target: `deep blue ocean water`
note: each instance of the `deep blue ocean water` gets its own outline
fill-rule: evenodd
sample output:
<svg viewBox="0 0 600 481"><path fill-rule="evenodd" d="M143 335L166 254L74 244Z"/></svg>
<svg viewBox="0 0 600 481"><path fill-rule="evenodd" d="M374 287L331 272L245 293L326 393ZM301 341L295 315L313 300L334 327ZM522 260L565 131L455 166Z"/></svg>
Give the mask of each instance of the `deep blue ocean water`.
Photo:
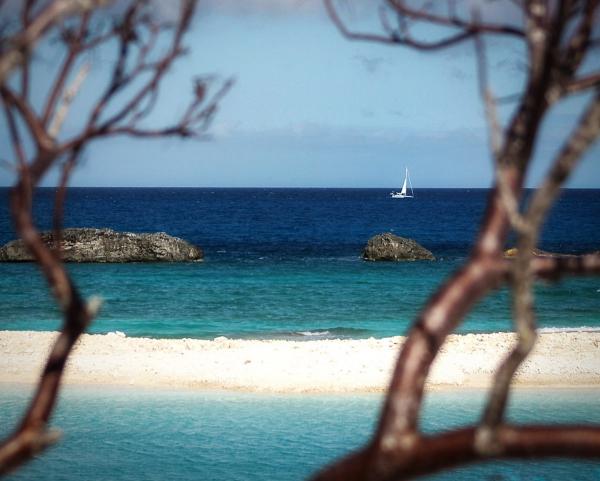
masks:
<svg viewBox="0 0 600 481"><path fill-rule="evenodd" d="M84 296L101 295L105 304L91 332L122 331L132 336L213 338L222 335L233 337L378 337L402 334L437 285L464 261L473 243L488 193L486 189L423 189L416 192L416 199L394 200L385 189L123 189L74 188L69 190L64 225L72 227L106 227L137 232L162 231L187 239L205 249L205 262L180 264L68 265ZM57 329L60 317L35 266L28 264L0 264L0 329ZM545 227L540 247L556 252L581 253L600 249L600 190L569 190L564 192ZM600 280L596 278L574 278L555 285L540 285L537 290L539 323L545 328L600 328ZM408 263L367 263L358 258L363 246L371 235L388 231L415 239L436 254L437 260ZM511 330L509 295L503 289L482 301L459 330L466 332L490 332ZM50 227L54 189L40 189L35 198L35 215L42 229ZM0 189L0 244L14 238L8 210L8 189Z"/></svg>
<svg viewBox="0 0 600 481"><path fill-rule="evenodd" d="M52 424L64 431L64 440L36 460L7 478L12 481L66 480L71 481L192 480L215 481L290 481L304 479L321 466L367 441L374 426L381 399L378 395L349 395L329 396L151 391L104 388L66 387L60 405ZM588 461L558 460L495 462L460 468L450 472L425 478L433 481L561 481L565 480L596 481L600 478L600 463ZM581 391L563 390L532 390L516 392L509 411L510 419L517 422L548 422L600 423L600 411L597 407L598 390ZM483 392L465 391L431 393L427 396L422 424L427 432L439 431L475 422L480 414ZM29 393L21 387L4 386L0 396L0 435L6 433L22 410Z"/></svg>

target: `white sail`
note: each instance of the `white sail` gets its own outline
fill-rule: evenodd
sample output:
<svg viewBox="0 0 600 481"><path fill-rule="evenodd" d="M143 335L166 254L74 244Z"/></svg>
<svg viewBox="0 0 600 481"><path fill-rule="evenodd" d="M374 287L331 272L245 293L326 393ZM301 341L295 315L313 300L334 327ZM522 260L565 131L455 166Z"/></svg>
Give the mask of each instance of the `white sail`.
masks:
<svg viewBox="0 0 600 481"><path fill-rule="evenodd" d="M397 199L410 198L414 197L413 189L408 170L406 167L405 177L401 191L397 192L392 191L390 194L391 197ZM408 192L408 187L410 187L410 195Z"/></svg>
<svg viewBox="0 0 600 481"><path fill-rule="evenodd" d="M402 196L406 196L407 192L407 191L408 171L407 169L403 185L400 193L401 193Z"/></svg>

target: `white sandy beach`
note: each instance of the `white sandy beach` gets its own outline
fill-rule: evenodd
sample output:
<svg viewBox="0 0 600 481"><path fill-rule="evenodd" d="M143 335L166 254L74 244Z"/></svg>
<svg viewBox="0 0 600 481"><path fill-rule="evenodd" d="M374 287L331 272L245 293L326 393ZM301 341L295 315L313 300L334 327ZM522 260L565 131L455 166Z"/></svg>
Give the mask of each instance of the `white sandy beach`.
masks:
<svg viewBox="0 0 600 481"><path fill-rule="evenodd" d="M129 338L118 332L105 335L83 335L69 361L65 381L71 384L96 384L283 392L326 392L381 391L387 387L393 365L404 337L380 339L296 341L274 340L234 340L223 338L212 340ZM600 386L600 332L554 332L541 334L535 351L518 373L517 384L523 386L568 387ZM450 337L434 366L428 382L429 388L486 387L497 365L515 340L511 333L454 335ZM0 331L0 383L35 383L56 333L27 331Z"/></svg>

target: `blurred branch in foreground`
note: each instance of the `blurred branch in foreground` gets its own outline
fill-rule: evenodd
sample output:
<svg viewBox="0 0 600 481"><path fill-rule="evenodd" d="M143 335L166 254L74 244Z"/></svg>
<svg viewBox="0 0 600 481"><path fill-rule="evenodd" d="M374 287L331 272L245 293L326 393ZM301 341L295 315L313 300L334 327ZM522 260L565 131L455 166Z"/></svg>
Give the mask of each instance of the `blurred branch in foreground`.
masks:
<svg viewBox="0 0 600 481"><path fill-rule="evenodd" d="M593 0L504 2L505 8L519 14L520 22L502 23L482 20L486 2L422 2L390 0L380 7L381 32L354 32L341 17L334 0L324 0L329 15L341 33L350 40L367 41L428 51L438 51L473 39L477 53L480 91L484 102L496 175L474 249L466 263L447 280L429 300L411 328L398 359L375 434L366 447L335 462L315 476L314 480L378 480L407 479L471 462L493 459L563 456L600 458L600 426L517 426L506 423L504 416L514 374L533 349L537 334L532 286L536 278L555 280L565 275L599 274L600 253L576 258L534 258L532 252L537 244L541 227L561 188L584 154L600 135L600 73L581 68L597 44L599 1ZM477 301L506 282L512 287L514 321L519 340L512 351L499 367L481 421L474 426L433 435L424 435L418 428L425 384L432 364L448 335L454 330ZM496 115L496 100L488 85L484 39L488 36L506 37L525 44L528 57L526 82L522 94L511 97L518 103L506 127L501 127ZM524 184L541 124L551 107L572 94L586 91L590 94L584 113L574 125L564 129L567 133L544 180L530 200L524 203ZM440 34L434 41L413 35L414 26L440 27ZM503 250L511 229L517 236L517 256L510 260L504 258Z"/></svg>
<svg viewBox="0 0 600 481"><path fill-rule="evenodd" d="M196 6L194 0L182 0L175 20L166 20L155 14L150 1L115 2L96 0L25 0L16 6L0 3L1 36L0 41L0 91L17 178L11 194L11 207L16 231L32 253L63 312L64 320L62 329L47 360L33 399L16 430L0 444L0 475L9 472L56 441L58 433L48 430L47 424L55 406L65 364L77 339L96 315L101 303L96 299L85 301L65 269L60 256L60 233L65 191L69 178L81 155L90 142L119 135L149 138L168 137L203 139L220 101L232 86L232 79L215 86L210 78L198 78L193 82L189 103L181 115L170 125L147 126L159 96L159 87L172 66L185 52L183 39L191 24ZM93 51L113 52L107 83L96 94L87 118L78 120L78 131L62 137L60 133L72 103L88 77ZM62 173L55 203L54 226L56 243L53 249L43 243L32 216L32 192L49 170L62 164ZM30 98L32 61L36 50L54 40L64 52L63 59L50 83L43 106L34 105Z"/></svg>

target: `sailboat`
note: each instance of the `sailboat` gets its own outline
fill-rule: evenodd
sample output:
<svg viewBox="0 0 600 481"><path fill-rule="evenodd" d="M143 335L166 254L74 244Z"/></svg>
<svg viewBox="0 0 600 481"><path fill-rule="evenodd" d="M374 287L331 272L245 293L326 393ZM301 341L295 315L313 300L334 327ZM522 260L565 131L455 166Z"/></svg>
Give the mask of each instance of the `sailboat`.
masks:
<svg viewBox="0 0 600 481"><path fill-rule="evenodd" d="M393 198L413 198L414 194L411 181L410 180L408 168L406 168L404 183L400 192L393 191L389 194ZM410 187L410 196L407 192L407 186Z"/></svg>

